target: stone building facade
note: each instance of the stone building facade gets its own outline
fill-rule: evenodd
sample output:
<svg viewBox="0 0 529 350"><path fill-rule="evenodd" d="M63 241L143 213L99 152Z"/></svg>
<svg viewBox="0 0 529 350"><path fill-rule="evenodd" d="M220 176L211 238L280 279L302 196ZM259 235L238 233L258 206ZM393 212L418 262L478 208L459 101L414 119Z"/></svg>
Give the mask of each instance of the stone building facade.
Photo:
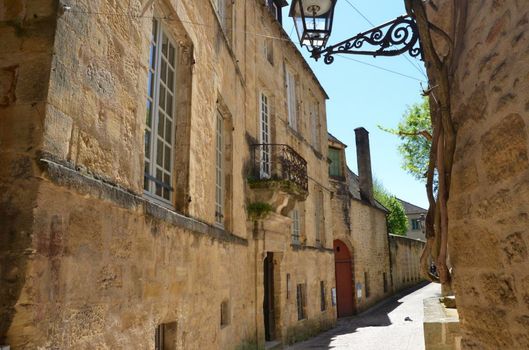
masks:
<svg viewBox="0 0 529 350"><path fill-rule="evenodd" d="M155 348L160 349L253 349L269 341L293 342L333 325L337 316L330 293L335 286L331 205L326 148L325 92L279 23L282 1L249 0L240 5L229 1L174 1L164 0L100 1L14 0L0 3L0 272L0 342L16 349L52 348L77 349Z"/></svg>
<svg viewBox="0 0 529 350"><path fill-rule="evenodd" d="M443 37L434 36L436 51L448 57L450 107L456 141L448 207L449 224L448 241L453 282L463 337L461 345L462 349L529 349L529 250L529 159L528 155L529 123L529 61L529 9L526 2L513 0L489 0L485 1L436 1L426 5L429 21L446 32L454 44L450 53Z"/></svg>
<svg viewBox="0 0 529 350"><path fill-rule="evenodd" d="M350 315L364 310L391 293L391 278L390 259L386 215L388 211L373 198L373 186L371 170L368 134L364 128L355 129L358 160L359 176L353 173L347 166L345 154L346 145L329 134L330 183L335 192L331 200L332 206L338 311L338 317Z"/></svg>
<svg viewBox="0 0 529 350"><path fill-rule="evenodd" d="M414 239L418 239L422 241L426 241L424 223L427 212L427 210L406 201L396 198L402 205L405 211L405 213L408 219L408 229L406 233L406 237Z"/></svg>

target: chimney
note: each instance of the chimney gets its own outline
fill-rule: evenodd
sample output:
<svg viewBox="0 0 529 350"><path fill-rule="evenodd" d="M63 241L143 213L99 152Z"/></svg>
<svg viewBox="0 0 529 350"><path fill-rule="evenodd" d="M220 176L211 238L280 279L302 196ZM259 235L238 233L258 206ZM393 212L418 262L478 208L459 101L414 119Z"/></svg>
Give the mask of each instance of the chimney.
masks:
<svg viewBox="0 0 529 350"><path fill-rule="evenodd" d="M371 166L370 151L368 131L365 128L361 127L355 129L356 145L357 158L360 192L362 200L366 201L374 205L373 186L373 182Z"/></svg>

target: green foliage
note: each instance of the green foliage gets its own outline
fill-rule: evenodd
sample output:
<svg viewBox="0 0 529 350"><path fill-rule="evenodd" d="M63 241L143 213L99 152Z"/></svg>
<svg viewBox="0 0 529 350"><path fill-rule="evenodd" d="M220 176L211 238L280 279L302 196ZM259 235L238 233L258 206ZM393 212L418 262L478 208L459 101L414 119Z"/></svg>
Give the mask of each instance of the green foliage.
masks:
<svg viewBox="0 0 529 350"><path fill-rule="evenodd" d="M387 190L378 179L374 179L374 195L375 199L383 205L389 212L387 218L388 229L390 233L398 235L405 235L408 229L408 220L404 208L397 198L391 194Z"/></svg>
<svg viewBox="0 0 529 350"><path fill-rule="evenodd" d="M249 216L254 219L260 219L264 218L267 214L273 211L273 207L270 204L262 202L256 202L248 204L247 209Z"/></svg>
<svg viewBox="0 0 529 350"><path fill-rule="evenodd" d="M431 136L429 139L427 135L432 135L432 129L428 99L424 97L422 102L410 106L403 116L396 129L390 129L379 126L379 128L383 130L398 136L401 140L398 150L402 157L402 168L419 180L425 182L428 168L430 148L431 148Z"/></svg>

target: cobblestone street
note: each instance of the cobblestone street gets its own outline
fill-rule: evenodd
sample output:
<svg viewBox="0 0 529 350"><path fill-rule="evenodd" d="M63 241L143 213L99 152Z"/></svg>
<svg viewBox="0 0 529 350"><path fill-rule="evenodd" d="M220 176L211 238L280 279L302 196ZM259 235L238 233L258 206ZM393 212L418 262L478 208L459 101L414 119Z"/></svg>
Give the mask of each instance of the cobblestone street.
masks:
<svg viewBox="0 0 529 350"><path fill-rule="evenodd" d="M405 291L381 303L364 313L353 317L339 319L335 328L307 341L296 344L286 349L292 350L311 349L344 349L379 350L424 350L423 329L423 299L440 295L440 285L432 283L418 289Z"/></svg>

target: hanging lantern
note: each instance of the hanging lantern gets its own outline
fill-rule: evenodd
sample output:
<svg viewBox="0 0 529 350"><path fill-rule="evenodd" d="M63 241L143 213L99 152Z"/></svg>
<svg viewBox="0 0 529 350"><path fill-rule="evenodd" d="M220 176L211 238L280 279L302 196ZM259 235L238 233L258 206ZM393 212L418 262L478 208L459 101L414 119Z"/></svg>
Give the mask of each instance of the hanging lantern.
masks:
<svg viewBox="0 0 529 350"><path fill-rule="evenodd" d="M290 15L294 20L295 26L301 46L308 46L310 51L318 51L325 46L332 30L332 26L334 11L336 0L293 0L290 11Z"/></svg>

